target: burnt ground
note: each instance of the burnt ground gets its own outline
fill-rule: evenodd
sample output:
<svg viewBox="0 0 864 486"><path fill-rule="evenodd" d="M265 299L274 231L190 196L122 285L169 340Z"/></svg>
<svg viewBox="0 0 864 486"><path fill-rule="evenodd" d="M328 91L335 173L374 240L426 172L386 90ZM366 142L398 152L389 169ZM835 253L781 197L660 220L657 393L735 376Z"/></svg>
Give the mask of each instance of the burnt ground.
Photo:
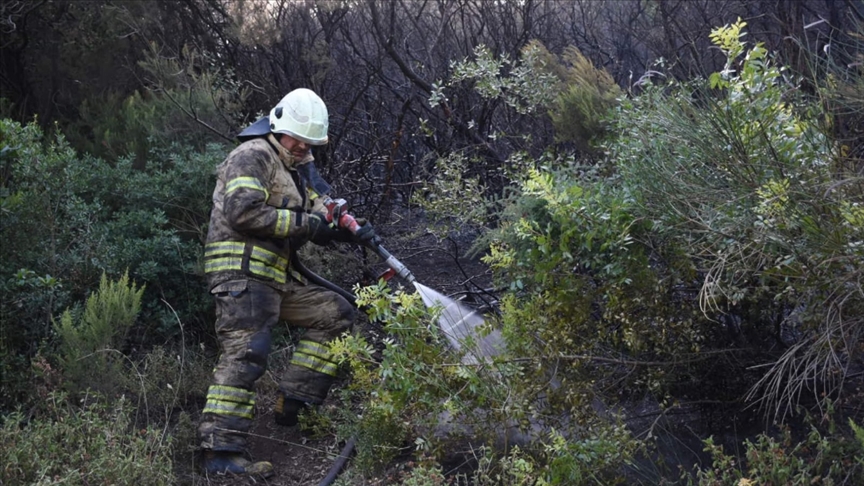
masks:
<svg viewBox="0 0 864 486"><path fill-rule="evenodd" d="M318 485L327 475L345 444L332 433L317 437L306 434L298 427L284 427L276 425L272 416L272 409L276 394L279 370L284 368L290 358L290 351L287 346L276 343L271 355L268 372L257 384L257 401L256 420L249 442L251 455L256 460L271 461L277 474L268 479L255 478L207 477L191 473L191 483L197 485L261 484L278 486L299 485ZM404 220L379 231L387 249L412 271L419 282L455 299L463 299L478 306L491 303L492 295L479 290L490 288L491 274L478 257L468 258L467 253L474 235L440 239L427 231L412 234L407 228L412 225ZM307 266L348 290L354 283L382 273L386 268L375 255L364 254L356 249L335 248L338 260L318 264L308 261ZM343 470L342 477L350 476L352 485L385 485L394 482L387 472L382 478L362 478L357 474L352 474L350 459ZM381 339L380 327L370 324L362 315L354 328L368 337ZM322 407L340 407L338 394L332 392ZM390 281L391 289L406 288L407 283L394 276ZM365 265L366 275L357 269L363 260L369 263ZM315 253L309 259L315 260Z"/></svg>

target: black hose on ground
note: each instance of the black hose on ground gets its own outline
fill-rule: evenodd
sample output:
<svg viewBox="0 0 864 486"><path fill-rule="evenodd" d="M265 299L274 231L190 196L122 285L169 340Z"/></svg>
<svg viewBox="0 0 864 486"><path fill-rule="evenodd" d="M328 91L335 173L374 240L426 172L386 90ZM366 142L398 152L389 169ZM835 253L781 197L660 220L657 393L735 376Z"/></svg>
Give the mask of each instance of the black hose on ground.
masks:
<svg viewBox="0 0 864 486"><path fill-rule="evenodd" d="M357 307L356 297L351 293L345 290L333 283L316 274L302 264L295 252L291 258L291 266L299 273L312 283L328 289L340 295L350 302L353 306ZM347 442L331 467L326 477L320 482L318 486L330 486L338 476L353 452L357 441L352 437Z"/></svg>
<svg viewBox="0 0 864 486"><path fill-rule="evenodd" d="M354 450L356 440L352 437L348 441L331 467L326 477L320 482L318 486L329 486L333 483L340 473L345 464Z"/></svg>

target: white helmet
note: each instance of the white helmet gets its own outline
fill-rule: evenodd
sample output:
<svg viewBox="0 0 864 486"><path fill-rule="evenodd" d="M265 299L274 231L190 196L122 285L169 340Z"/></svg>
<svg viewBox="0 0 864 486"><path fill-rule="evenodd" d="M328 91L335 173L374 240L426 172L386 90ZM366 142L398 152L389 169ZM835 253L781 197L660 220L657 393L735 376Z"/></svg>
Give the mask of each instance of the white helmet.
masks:
<svg viewBox="0 0 864 486"><path fill-rule="evenodd" d="M289 92L270 112L269 116L270 132L286 134L308 144L315 145L322 145L327 143L328 121L328 111L322 99L312 90L301 88Z"/></svg>

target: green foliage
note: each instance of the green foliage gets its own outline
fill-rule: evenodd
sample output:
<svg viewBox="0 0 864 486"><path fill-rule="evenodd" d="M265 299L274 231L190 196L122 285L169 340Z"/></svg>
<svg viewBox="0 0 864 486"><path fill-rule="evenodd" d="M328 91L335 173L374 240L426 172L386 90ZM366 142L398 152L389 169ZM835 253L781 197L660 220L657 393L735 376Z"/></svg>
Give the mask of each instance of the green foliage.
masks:
<svg viewBox="0 0 864 486"><path fill-rule="evenodd" d="M593 152L597 143L607 135L609 127L609 115L623 93L607 71L597 68L576 48L570 45L559 58L549 52L541 42L533 40L522 49L518 63L513 63L505 56L495 58L491 50L482 45L475 48L474 59L451 63L452 74L447 82L436 85L430 97L429 104L433 107L447 100L445 89L468 81L473 82L473 88L483 98L489 100L501 100L520 114L531 114L547 108L556 132L556 140L574 143L577 149L584 152ZM514 136L519 134L511 133L505 135Z"/></svg>
<svg viewBox="0 0 864 486"><path fill-rule="evenodd" d="M439 403L443 380L435 372L435 366L443 349L442 339L429 328L426 315L418 296L401 292L391 295L384 283L378 286L358 290L358 304L367 307L371 319L382 321L393 338L387 339L380 366L373 357L374 350L362 336L346 336L331 344L331 351L350 367L353 382L343 391L349 396L348 401L361 401L363 409L358 419L351 414L347 417L348 435L357 438L357 467L366 474L380 469L396 456L403 453L410 429L420 431L434 427L436 416L441 407Z"/></svg>
<svg viewBox="0 0 864 486"><path fill-rule="evenodd" d="M477 468L471 476L471 483L479 486L505 485L545 486L560 485L599 485L624 484L620 469L632 459L634 444L624 426L587 431L584 438L567 438L553 429L536 444L530 444L531 450L515 446L503 454L497 454L490 448L481 448Z"/></svg>
<svg viewBox="0 0 864 486"><path fill-rule="evenodd" d="M148 89L127 95L113 92L101 94L98 99L85 99L79 109L80 117L67 129L71 143L80 151L112 160L132 155L138 168L152 162L149 157L152 149L182 142L203 150L208 143L223 142L240 122L239 115L249 91L235 81L233 70L218 66L218 61L205 53L200 53L188 47L184 49L179 57L165 57L154 42L139 65L144 71L149 81Z"/></svg>
<svg viewBox="0 0 864 486"><path fill-rule="evenodd" d="M812 425L806 437L795 440L789 427L783 427L778 438L762 433L754 441L744 440L745 453L741 461L727 454L710 438L705 440L705 450L711 453L713 464L711 468L697 470L697 478L699 486L714 486L729 485L744 486L765 484L800 485L820 484L833 485L847 485L860 484L864 479L864 444L838 429L829 414L827 425L823 427ZM853 431L856 425L852 422Z"/></svg>
<svg viewBox="0 0 864 486"><path fill-rule="evenodd" d="M436 223L436 231L445 234L455 231L462 227L482 227L489 218L489 204L486 199L486 190L478 176L470 176L470 167L478 162L466 158L464 154L456 152L438 160L435 165L435 178L423 185L422 191L415 192L411 202L426 210L430 219Z"/></svg>
<svg viewBox="0 0 864 486"><path fill-rule="evenodd" d="M480 456L477 468L472 476L472 484L480 486L506 485L523 486L544 486L557 483L551 483L544 479L543 468L534 458L525 454L517 445L503 455L497 455L489 448L482 448L479 452Z"/></svg>
<svg viewBox="0 0 864 486"><path fill-rule="evenodd" d="M586 482L595 477L614 482L637 444L623 428L613 426L589 411L539 406L537 399L536 376L520 361L504 355L473 365L463 364L460 353L446 347L446 340L437 326L436 308L430 313L423 309L418 294L393 293L383 284L357 290L359 303L366 307L371 319L382 323L389 336L380 355L361 336L345 336L332 345L332 350L350 366L353 380L344 391L343 402L361 403L362 411L345 413L346 434L358 439L357 468L367 473L379 470L397 455L413 452L440 460L451 440L468 437L476 441L498 442L506 429L517 425L528 431L541 420L545 427L557 423L562 431L545 436L527 434L525 448L532 454L523 458L518 451L502 457L491 454L474 480L478 484L574 484L571 479L583 474ZM430 476L417 472L422 478L436 484Z"/></svg>
<svg viewBox="0 0 864 486"><path fill-rule="evenodd" d="M864 469L864 427L857 425L850 417L849 421L849 425L853 432L856 441L858 446L858 454L854 456L854 460L858 467Z"/></svg>
<svg viewBox="0 0 864 486"><path fill-rule="evenodd" d="M550 114L556 133L556 140L560 142L572 142L579 151L590 154L595 154L599 143L609 134L611 111L618 105L618 100L623 94L616 82L605 69L598 69L574 46L567 47L559 60L537 41L532 41L522 52L535 52L525 60L535 72L552 73L558 78L557 95L550 107Z"/></svg>
<svg viewBox="0 0 864 486"><path fill-rule="evenodd" d="M493 130L486 135L492 141L521 139L526 124L537 125L551 121L557 141L573 145L583 155L596 155L598 145L609 133L611 114L622 92L606 70L598 69L575 47L570 47L559 57L549 52L541 42L534 40L524 47L516 63L504 56L496 57L490 49L481 45L476 48L473 58L451 63L452 75L445 81L435 85L429 99L431 107L449 103L448 93L459 94L458 87L468 84L491 109L500 102L524 117L521 123L508 124L504 123L480 126L474 119L467 124L470 130ZM435 229L445 232L464 225L477 228L494 226L495 199L503 193L502 186L524 178L524 170L536 166L525 151L515 151L509 154L505 163L488 166L483 159L489 155L469 156L467 150L453 152L436 160L432 180L425 184L412 201L427 210L434 220L444 224Z"/></svg>
<svg viewBox="0 0 864 486"><path fill-rule="evenodd" d="M606 381L627 382L630 392L646 389L661 393L669 392L667 387L689 369L671 364L699 351L707 335L707 321L694 304L681 299L678 288L691 270L685 265L673 267L652 264L652 260L667 259L650 246L652 228L637 218L634 201L627 192L604 182L595 171L576 165L557 172L530 170L502 216L500 226L489 235L492 243L484 260L492 266L501 285L509 286L510 293L503 298L501 325L510 352L533 363L527 383L548 383L545 373L550 366L558 370L564 385L550 392L552 410L580 409L580 420L589 420L594 415L589 405ZM639 366L640 360L670 361L669 367ZM604 401L621 397L600 395ZM544 392L538 384L534 393Z"/></svg>
<svg viewBox="0 0 864 486"><path fill-rule="evenodd" d="M420 464L412 468L400 479L399 486L441 486L448 484L439 465L432 465Z"/></svg>
<svg viewBox="0 0 864 486"><path fill-rule="evenodd" d="M346 336L330 345L333 352L349 365L353 380L344 390L346 402L360 403L362 407L359 418L352 412L345 417L348 434L358 438L358 464L367 473L385 464L396 455L415 450L426 453L438 453L446 438L436 433L444 415L455 423L463 422L477 424L476 437L480 438L494 430L479 424L502 423L506 414L518 410L520 405L513 399L508 400L506 377L516 371L504 365L491 368L461 365L459 354L449 350L432 314L424 308L418 294L399 291L392 294L384 283L378 286L359 289L357 293L360 305L365 306L371 319L382 323L388 335L380 355L360 336ZM447 426L447 433L458 436L466 431Z"/></svg>
<svg viewBox="0 0 864 486"><path fill-rule="evenodd" d="M210 145L201 153L182 146L160 147L149 152L154 161L145 171L133 170L132 158L121 158L114 166L98 158L77 155L62 136L47 141L35 122L24 126L4 119L0 123L0 208L3 220L0 237L4 243L0 248L0 288L7 297L0 302L0 344L3 368L26 374L27 367L12 367L12 361L28 361L52 334L52 320L68 307L75 314L74 301L84 301L105 274L109 279L120 278L125 272L147 289L142 298L141 327L132 331L136 338L169 338L179 335L178 320L186 323L188 332L210 327L210 305L198 265L213 183L213 169L225 154L222 146ZM25 380L3 375L4 403L13 404L27 394Z"/></svg>
<svg viewBox="0 0 864 486"><path fill-rule="evenodd" d="M624 484L624 479L621 475L621 467L630 463L638 443L633 441L625 426L621 425L614 427L604 427L589 431L584 438L568 440L553 430L545 447L548 483L552 485L613 484Z"/></svg>
<svg viewBox="0 0 864 486"><path fill-rule="evenodd" d="M860 355L864 309L860 281L864 258L864 229L856 215L864 200L858 184L843 171L832 143L819 129L812 102L791 96L799 87L759 44L747 50L741 39L743 23L716 30L711 36L728 58L727 68L708 82L720 92L708 93L703 83L673 84L662 89L650 87L644 95L622 105L617 129L621 137L610 147L624 188L633 197L639 212L665 240L676 239L685 258L694 264L701 281L700 304L704 312L745 314L754 339L782 339L776 322L805 339L792 338L788 351L753 389L752 398L785 413L791 410L806 383L816 383L827 391L839 385L833 371L844 368L845 357Z"/></svg>
<svg viewBox="0 0 864 486"><path fill-rule="evenodd" d="M71 392L80 392L89 388L103 392L110 392L120 372L121 361L114 353L122 357L120 350L124 344L128 333L140 310L141 299L144 289L137 289L134 282L130 284L127 273L118 282L109 282L103 273L99 288L88 300L80 318L75 322L69 309L63 313L59 323L54 326L60 343L58 353L60 364Z"/></svg>
<svg viewBox="0 0 864 486"><path fill-rule="evenodd" d="M740 18L733 24L712 30L710 37L713 43L723 51L727 55L727 60L723 70L721 72L713 73L709 78L709 83L712 88L728 88L732 86L731 80L734 76L734 61L745 51L745 44L740 40L747 34L741 30L747 25ZM757 45L757 48L753 52L755 56L764 56L765 52L761 45Z"/></svg>
<svg viewBox="0 0 864 486"><path fill-rule="evenodd" d="M357 441L357 452L354 465L363 473L368 474L383 471L393 459L406 452L406 440L408 436L409 424L402 422L400 416L387 411L385 407L370 406L365 409L362 418L353 430L353 435Z"/></svg>
<svg viewBox="0 0 864 486"><path fill-rule="evenodd" d="M18 412L8 415L0 428L0 454L4 458L0 473L0 480L3 484L76 485L101 484L142 484L163 485L176 484L172 472L172 442L158 430L134 427L134 411L127 400L121 397L108 405L100 399L90 400L81 408L70 405L64 394L51 394L45 403L45 414L25 422L22 414Z"/></svg>
<svg viewBox="0 0 864 486"><path fill-rule="evenodd" d="M538 57L543 52L533 44L523 50L520 61L515 65L505 56L495 57L490 49L484 45L475 46L473 60L464 59L459 62L451 62L452 75L446 84L438 83L430 96L430 106L434 107L447 99L443 91L446 86L472 81L474 89L484 99L500 99L521 114L527 114L551 102L553 92L549 89L556 79L551 73L534 71L533 65L539 62Z"/></svg>

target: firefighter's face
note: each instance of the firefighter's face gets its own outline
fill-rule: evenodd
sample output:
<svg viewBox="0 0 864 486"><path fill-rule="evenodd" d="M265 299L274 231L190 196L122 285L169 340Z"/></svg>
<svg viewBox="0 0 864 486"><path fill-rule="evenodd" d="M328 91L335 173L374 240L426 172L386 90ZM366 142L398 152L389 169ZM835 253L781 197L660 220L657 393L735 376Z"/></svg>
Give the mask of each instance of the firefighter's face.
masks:
<svg viewBox="0 0 864 486"><path fill-rule="evenodd" d="M303 142L283 133L280 139L280 144L296 158L301 159L307 155L311 148L310 144Z"/></svg>

